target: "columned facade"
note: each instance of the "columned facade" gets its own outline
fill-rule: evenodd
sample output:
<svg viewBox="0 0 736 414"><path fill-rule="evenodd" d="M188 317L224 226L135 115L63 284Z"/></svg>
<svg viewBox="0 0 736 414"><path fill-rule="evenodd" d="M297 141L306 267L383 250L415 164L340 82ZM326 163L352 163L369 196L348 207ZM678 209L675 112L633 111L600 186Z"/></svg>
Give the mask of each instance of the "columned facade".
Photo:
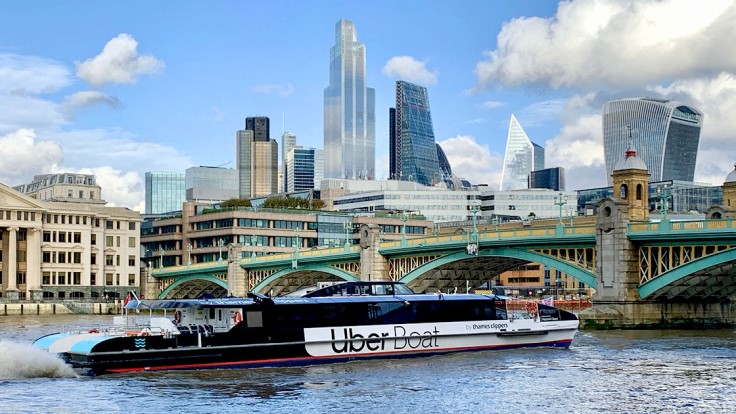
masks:
<svg viewBox="0 0 736 414"><path fill-rule="evenodd" d="M123 296L130 290L137 291L140 284L140 214L127 208L107 207L97 204L38 201L0 183L0 301L56 299L117 298Z"/></svg>

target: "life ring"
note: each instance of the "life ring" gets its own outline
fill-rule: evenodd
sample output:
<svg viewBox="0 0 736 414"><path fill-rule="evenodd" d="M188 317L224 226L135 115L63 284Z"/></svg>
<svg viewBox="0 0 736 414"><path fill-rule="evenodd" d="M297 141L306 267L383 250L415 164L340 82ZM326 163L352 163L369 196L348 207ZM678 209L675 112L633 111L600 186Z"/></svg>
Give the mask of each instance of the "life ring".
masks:
<svg viewBox="0 0 736 414"><path fill-rule="evenodd" d="M142 337L149 336L149 333L147 332L141 332L136 336Z"/></svg>
<svg viewBox="0 0 736 414"><path fill-rule="evenodd" d="M182 315L181 311L177 310L174 314L174 320L177 324L181 322L182 316Z"/></svg>
<svg viewBox="0 0 736 414"><path fill-rule="evenodd" d="M91 329L87 332L90 333L99 333L99 330L95 329Z"/></svg>
<svg viewBox="0 0 736 414"><path fill-rule="evenodd" d="M242 322L243 318L241 313L237 311L236 311L233 316L233 322L236 324Z"/></svg>
<svg viewBox="0 0 736 414"><path fill-rule="evenodd" d="M535 317L537 312L537 304L534 302L527 302L526 305L526 310L529 315L533 317Z"/></svg>

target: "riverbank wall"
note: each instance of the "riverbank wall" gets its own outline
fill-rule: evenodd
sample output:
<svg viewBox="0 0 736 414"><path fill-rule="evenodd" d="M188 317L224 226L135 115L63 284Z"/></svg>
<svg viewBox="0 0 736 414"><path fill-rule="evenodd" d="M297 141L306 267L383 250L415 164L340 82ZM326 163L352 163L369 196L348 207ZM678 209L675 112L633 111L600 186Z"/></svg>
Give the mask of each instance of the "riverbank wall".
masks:
<svg viewBox="0 0 736 414"><path fill-rule="evenodd" d="M115 314L120 312L122 303L112 302L68 302L63 301L51 303L36 303L32 302L24 303L0 303L0 316L19 315L56 315L79 314Z"/></svg>

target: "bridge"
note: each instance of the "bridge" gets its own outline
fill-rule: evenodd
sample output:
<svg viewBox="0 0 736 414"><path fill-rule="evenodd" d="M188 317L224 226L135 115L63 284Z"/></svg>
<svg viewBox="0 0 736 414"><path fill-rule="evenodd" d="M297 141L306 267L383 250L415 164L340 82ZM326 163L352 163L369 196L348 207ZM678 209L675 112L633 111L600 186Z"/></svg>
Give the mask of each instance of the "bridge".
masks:
<svg viewBox="0 0 736 414"><path fill-rule="evenodd" d="M326 249L296 250L291 253L153 269L149 275L150 290L157 292L159 297L192 296L209 293L219 297L227 294L244 295L251 291L273 295L288 294L324 281L391 280L404 282L417 291L477 288L493 279L502 272L530 262L541 264L565 273L595 290L594 303L629 307L633 304L654 305L656 310L647 310L642 313L660 312L661 305L683 304L684 309L672 311L677 314L690 313L700 304L717 308L716 313L730 315L730 308L722 307L736 291L736 220L730 218L672 222L664 215L660 221L629 221L621 201L610 199L601 203L601 213L596 217L580 217L569 220L535 220L529 225L515 223L462 229L452 234L440 234L390 241L381 240L379 230L366 225L361 228L360 244ZM619 309L618 313L631 314Z"/></svg>

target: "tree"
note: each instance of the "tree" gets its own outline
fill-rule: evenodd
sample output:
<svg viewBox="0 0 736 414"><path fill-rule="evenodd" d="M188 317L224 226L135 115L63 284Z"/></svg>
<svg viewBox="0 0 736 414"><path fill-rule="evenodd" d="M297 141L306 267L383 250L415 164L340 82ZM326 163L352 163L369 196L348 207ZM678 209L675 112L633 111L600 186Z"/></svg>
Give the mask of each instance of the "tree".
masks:
<svg viewBox="0 0 736 414"><path fill-rule="evenodd" d="M230 199L221 203L220 205L222 208L241 207L251 207L251 203L250 200L244 199Z"/></svg>

